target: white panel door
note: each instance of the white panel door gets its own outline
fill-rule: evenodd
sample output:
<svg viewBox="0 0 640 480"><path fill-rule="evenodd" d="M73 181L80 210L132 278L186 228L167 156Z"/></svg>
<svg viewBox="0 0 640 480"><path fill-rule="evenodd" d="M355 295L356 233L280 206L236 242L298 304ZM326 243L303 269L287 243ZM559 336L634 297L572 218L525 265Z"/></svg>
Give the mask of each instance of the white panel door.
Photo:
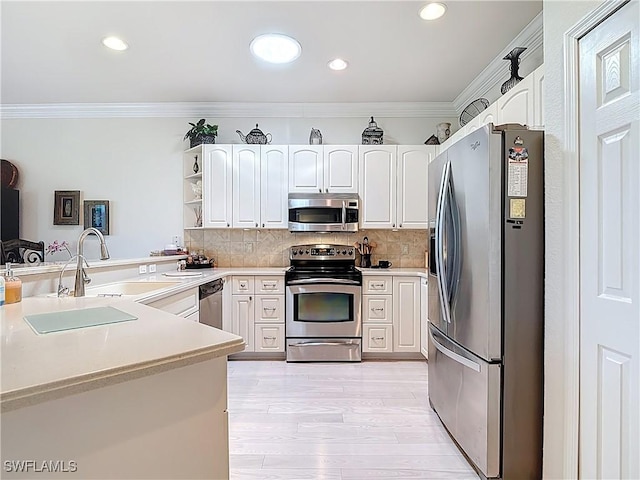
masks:
<svg viewBox="0 0 640 480"><path fill-rule="evenodd" d="M245 352L250 352L254 351L254 299L252 295L232 295L232 321L231 332L242 337L246 343Z"/></svg>
<svg viewBox="0 0 640 480"><path fill-rule="evenodd" d="M396 146L359 146L359 191L362 202L360 212L361 219L360 224L361 228L396 228L396 160L397 150Z"/></svg>
<svg viewBox="0 0 640 480"><path fill-rule="evenodd" d="M397 197L397 227L407 229L426 229L428 223L427 202L428 198L427 187L428 164L435 154L435 147L427 145L418 145L416 146L398 146Z"/></svg>
<svg viewBox="0 0 640 480"><path fill-rule="evenodd" d="M232 145L205 145L203 151L204 161L203 174L204 178L203 185L203 228L227 228L231 226L232 216L232 191L231 187L232 171Z"/></svg>
<svg viewBox="0 0 640 480"><path fill-rule="evenodd" d="M633 1L620 9L580 40L580 282L581 286L580 303L580 473L582 478L640 479L640 405L639 401L640 367L640 168L639 145L640 101L639 80L640 66L639 13L638 1Z"/></svg>
<svg viewBox="0 0 640 480"><path fill-rule="evenodd" d="M319 193L324 191L323 164L323 146L309 146L289 145L289 192L310 193Z"/></svg>
<svg viewBox="0 0 640 480"><path fill-rule="evenodd" d="M358 193L358 145L335 145L329 146L325 145L323 154L324 160L323 164L324 174L324 191L334 193Z"/></svg>
<svg viewBox="0 0 640 480"><path fill-rule="evenodd" d="M259 226L260 206L260 145L233 145L232 149L233 155L233 185L232 224L234 228L256 228Z"/></svg>
<svg viewBox="0 0 640 480"><path fill-rule="evenodd" d="M515 123L526 125L535 125L534 111L533 76L529 75L511 89L497 100L497 116L498 124Z"/></svg>
<svg viewBox="0 0 640 480"><path fill-rule="evenodd" d="M534 85L534 121L533 125L537 127L544 127L545 123L544 116L544 92L545 78L544 65L542 65L532 73Z"/></svg>
<svg viewBox="0 0 640 480"><path fill-rule="evenodd" d="M288 146L284 145L261 145L261 160L260 169L261 173L260 188L260 228L284 229L288 228Z"/></svg>
<svg viewBox="0 0 640 480"><path fill-rule="evenodd" d="M393 277L393 352L419 352L421 348L420 331L420 282L419 278L411 277Z"/></svg>

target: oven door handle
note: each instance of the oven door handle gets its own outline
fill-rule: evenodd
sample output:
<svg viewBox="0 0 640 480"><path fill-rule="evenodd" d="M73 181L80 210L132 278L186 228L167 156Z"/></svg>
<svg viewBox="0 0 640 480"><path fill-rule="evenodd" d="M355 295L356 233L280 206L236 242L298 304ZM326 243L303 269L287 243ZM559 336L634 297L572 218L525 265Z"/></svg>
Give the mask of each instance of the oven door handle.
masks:
<svg viewBox="0 0 640 480"><path fill-rule="evenodd" d="M288 347L295 347L316 346L348 346L359 347L359 344L347 341L348 342L325 342L311 341L309 342L301 342L293 344L289 344Z"/></svg>
<svg viewBox="0 0 640 480"><path fill-rule="evenodd" d="M329 278L316 278L314 279L309 279L291 280L287 282L287 285L298 285L321 284L333 284L356 285L361 285L361 281L345 279Z"/></svg>

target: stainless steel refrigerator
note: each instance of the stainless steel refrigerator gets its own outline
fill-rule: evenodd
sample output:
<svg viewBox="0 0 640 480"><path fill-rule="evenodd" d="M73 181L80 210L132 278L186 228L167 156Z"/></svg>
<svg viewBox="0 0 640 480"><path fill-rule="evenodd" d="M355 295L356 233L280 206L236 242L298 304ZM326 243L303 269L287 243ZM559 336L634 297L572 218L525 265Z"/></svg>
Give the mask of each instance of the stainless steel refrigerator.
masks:
<svg viewBox="0 0 640 480"><path fill-rule="evenodd" d="M500 126L490 124L469 134L434 159L429 166L429 188L430 252L428 287L429 351L428 378L430 403L453 438L481 475L487 478L538 479L542 477L544 221L543 210L543 132L512 124Z"/></svg>

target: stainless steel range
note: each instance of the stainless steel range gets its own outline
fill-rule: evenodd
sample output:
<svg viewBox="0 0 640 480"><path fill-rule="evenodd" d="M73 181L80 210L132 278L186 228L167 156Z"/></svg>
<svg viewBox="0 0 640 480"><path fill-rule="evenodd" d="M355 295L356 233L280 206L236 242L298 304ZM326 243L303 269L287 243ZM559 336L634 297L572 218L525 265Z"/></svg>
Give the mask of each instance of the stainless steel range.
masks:
<svg viewBox="0 0 640 480"><path fill-rule="evenodd" d="M361 307L362 274L355 266L355 252L353 247L344 245L315 244L294 246L290 248L290 267L285 275L286 293L286 349L288 362L334 361L360 361L362 334Z"/></svg>

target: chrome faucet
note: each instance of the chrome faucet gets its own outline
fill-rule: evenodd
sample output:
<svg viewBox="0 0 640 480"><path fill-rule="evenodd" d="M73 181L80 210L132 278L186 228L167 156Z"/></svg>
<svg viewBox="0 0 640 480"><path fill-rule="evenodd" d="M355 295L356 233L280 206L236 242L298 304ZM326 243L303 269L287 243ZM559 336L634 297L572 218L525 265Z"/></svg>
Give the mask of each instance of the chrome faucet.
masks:
<svg viewBox="0 0 640 480"><path fill-rule="evenodd" d="M80 297L85 295L85 284L89 284L91 280L86 273L84 269L84 263L86 263L83 254L83 244L85 239L91 234L96 235L100 241L100 248L101 252L100 259L103 260L109 259L109 254L104 237L100 231L93 227L91 227L84 230L79 236L77 250L77 264L76 269L74 291L73 293L74 297Z"/></svg>

